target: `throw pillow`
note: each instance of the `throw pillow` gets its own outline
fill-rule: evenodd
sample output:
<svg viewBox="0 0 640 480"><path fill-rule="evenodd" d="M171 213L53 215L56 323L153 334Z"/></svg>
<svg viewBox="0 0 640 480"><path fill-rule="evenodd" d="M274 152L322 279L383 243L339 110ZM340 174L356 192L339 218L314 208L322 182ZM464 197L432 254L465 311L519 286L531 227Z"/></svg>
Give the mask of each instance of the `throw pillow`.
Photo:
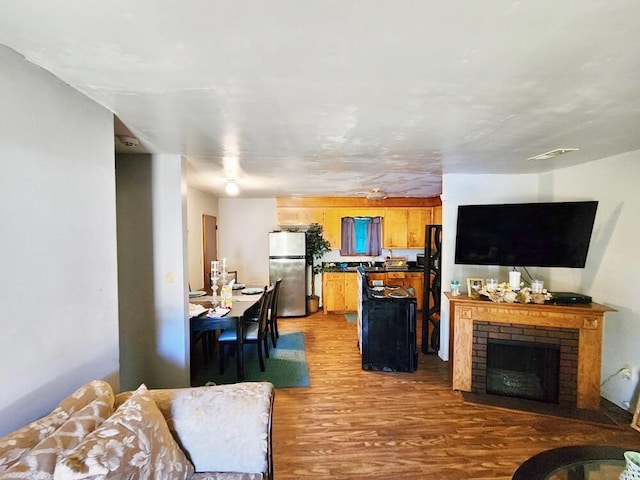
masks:
<svg viewBox="0 0 640 480"><path fill-rule="evenodd" d="M41 480L48 480L53 479L53 475L57 462L67 455L81 442L83 438L91 432L113 413L114 395L100 397L78 411L57 430L35 446L5 472L0 474L0 480L17 480L27 478Z"/></svg>
<svg viewBox="0 0 640 480"><path fill-rule="evenodd" d="M111 387L107 382L96 380L81 387L59 403L57 407L49 414L5 436L0 439L0 472L7 470L32 448L66 422L74 412L82 408L97 398L104 396L113 398L113 392Z"/></svg>
<svg viewBox="0 0 640 480"><path fill-rule="evenodd" d="M93 380L77 390L59 403L57 408L59 408L66 412L70 415L87 405L94 400L102 397L113 398L114 393L111 387L107 382L100 380Z"/></svg>
<svg viewBox="0 0 640 480"><path fill-rule="evenodd" d="M174 480L189 479L193 474L193 467L172 437L164 418L144 385L141 385L131 397L117 409L115 413L93 432L86 437L70 454L59 462L54 473L54 480L101 479L127 479L170 478Z"/></svg>
<svg viewBox="0 0 640 480"><path fill-rule="evenodd" d="M196 388L155 390L151 392L156 403L167 419L167 423L194 465L197 472L249 472L258 473L267 471L271 404L274 392L273 384L264 382L243 382L235 384Z"/></svg>

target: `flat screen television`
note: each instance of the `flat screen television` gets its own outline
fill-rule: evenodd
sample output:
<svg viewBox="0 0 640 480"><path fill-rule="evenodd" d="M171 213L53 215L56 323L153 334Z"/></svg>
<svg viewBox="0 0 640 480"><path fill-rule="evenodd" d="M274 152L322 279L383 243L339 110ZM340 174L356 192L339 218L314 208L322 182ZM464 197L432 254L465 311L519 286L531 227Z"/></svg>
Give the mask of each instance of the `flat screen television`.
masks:
<svg viewBox="0 0 640 480"><path fill-rule="evenodd" d="M458 207L457 229L455 255L455 264L553 267L584 268L589 247L598 201L580 201L578 202L552 202L481 205L462 205Z"/></svg>

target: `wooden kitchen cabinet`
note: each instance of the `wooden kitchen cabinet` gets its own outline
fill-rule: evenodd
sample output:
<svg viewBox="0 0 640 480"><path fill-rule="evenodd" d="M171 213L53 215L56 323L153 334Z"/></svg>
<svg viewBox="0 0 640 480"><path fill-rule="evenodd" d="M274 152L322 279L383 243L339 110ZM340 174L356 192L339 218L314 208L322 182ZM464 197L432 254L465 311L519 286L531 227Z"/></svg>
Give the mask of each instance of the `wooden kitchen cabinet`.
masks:
<svg viewBox="0 0 640 480"><path fill-rule="evenodd" d="M404 287L406 288L410 287L414 290L417 303L417 310L423 310L424 290L424 274L419 272L407 272L405 278Z"/></svg>
<svg viewBox="0 0 640 480"><path fill-rule="evenodd" d="M407 248L407 238L408 226L407 222L408 218L408 209L403 209L387 208L385 211L383 221L383 248L391 249L396 248Z"/></svg>
<svg viewBox="0 0 640 480"><path fill-rule="evenodd" d="M334 209L327 209L324 216L323 232L323 236L330 244L332 250L339 250L341 246L341 227L342 209L332 208Z"/></svg>
<svg viewBox="0 0 640 480"><path fill-rule="evenodd" d="M392 198L376 201L363 198L337 197L309 197L293 198L280 197L276 198L278 224L283 227L289 226L308 225L312 223L322 224L324 237L330 244L332 249L339 250L341 246L341 218L346 217L368 216L373 217L378 216L382 217L382 247L386 249L403 248L424 248L425 225L442 223L441 201L439 197L425 198Z"/></svg>
<svg viewBox="0 0 640 480"><path fill-rule="evenodd" d="M357 311L357 272L323 272L323 309L325 314L329 312L352 312ZM423 290L424 287L423 282L424 276L422 272L392 271L394 272L368 272L367 275L370 282L377 280L381 280L384 285L397 285L406 288L413 288L416 297L416 301L418 310L422 309L424 293Z"/></svg>
<svg viewBox="0 0 640 480"><path fill-rule="evenodd" d="M292 207L290 208L279 208L277 212L279 226L294 226L309 225L313 223L324 224L324 208L316 207L307 207L303 208L297 207Z"/></svg>
<svg viewBox="0 0 640 480"><path fill-rule="evenodd" d="M345 273L339 272L323 272L323 287L322 291L323 295L323 308L325 315L329 312L340 312L345 311Z"/></svg>
<svg viewBox="0 0 640 480"><path fill-rule="evenodd" d="M424 249L425 245L425 226L432 223L433 212L432 208L410 208L407 212L407 248L417 248Z"/></svg>
<svg viewBox="0 0 640 480"><path fill-rule="evenodd" d="M357 311L358 294L357 293L357 273L344 273L344 294L345 304L344 302L345 311L349 312L353 312Z"/></svg>
<svg viewBox="0 0 640 480"><path fill-rule="evenodd" d="M434 212L432 207L422 207L418 208L398 209L386 209L383 224L383 248L407 248L411 249L415 248L424 249L425 243L425 229L426 225L432 224L434 220Z"/></svg>
<svg viewBox="0 0 640 480"><path fill-rule="evenodd" d="M437 225L441 225L442 223L442 206L436 206L432 208L432 224Z"/></svg>
<svg viewBox="0 0 640 480"><path fill-rule="evenodd" d="M405 286L406 272L402 271L397 271L393 272L386 272L386 285L392 285Z"/></svg>
<svg viewBox="0 0 640 480"><path fill-rule="evenodd" d="M355 312L357 309L357 276L356 272L323 272L323 308L325 315L329 312Z"/></svg>

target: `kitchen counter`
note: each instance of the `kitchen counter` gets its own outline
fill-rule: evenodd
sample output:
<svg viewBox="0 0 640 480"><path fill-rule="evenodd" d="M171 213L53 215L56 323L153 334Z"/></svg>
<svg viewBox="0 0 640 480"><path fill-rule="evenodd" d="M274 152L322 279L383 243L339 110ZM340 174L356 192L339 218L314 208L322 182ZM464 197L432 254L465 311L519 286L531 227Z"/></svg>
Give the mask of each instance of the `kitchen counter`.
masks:
<svg viewBox="0 0 640 480"><path fill-rule="evenodd" d="M415 298L415 292L411 291L404 287L398 286L380 286L370 288L371 297L379 299L407 298Z"/></svg>
<svg viewBox="0 0 640 480"><path fill-rule="evenodd" d="M354 262L342 268L339 263L335 266L329 267L324 263L323 280L323 309L325 314L329 312L338 313L355 311L357 307L357 272L359 264ZM418 310L423 309L425 275L422 267L417 266L414 262L410 262L408 268L403 270L397 268L386 268L379 265L375 267L364 267L370 281L377 286L396 286L411 290L416 298Z"/></svg>
<svg viewBox="0 0 640 480"><path fill-rule="evenodd" d="M371 267L364 266L365 272L379 273L398 272L416 272L420 273L424 272L423 267L417 265L413 262L409 262L408 267L404 269L396 268L387 268L383 266L379 266ZM325 267L323 264L323 272L335 272L356 273L359 266L359 264L354 265L349 265L345 268L343 268L338 265L334 267Z"/></svg>

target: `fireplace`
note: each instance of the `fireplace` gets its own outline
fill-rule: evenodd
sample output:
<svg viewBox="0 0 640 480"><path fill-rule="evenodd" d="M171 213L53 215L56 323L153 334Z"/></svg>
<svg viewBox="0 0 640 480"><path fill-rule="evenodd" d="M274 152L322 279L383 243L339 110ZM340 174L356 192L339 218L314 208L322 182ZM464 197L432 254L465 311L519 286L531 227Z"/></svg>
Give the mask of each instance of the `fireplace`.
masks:
<svg viewBox="0 0 640 480"><path fill-rule="evenodd" d="M563 328L474 321L473 326L472 392L482 394L486 393L526 399L571 406L576 406L577 398L577 384L578 330Z"/></svg>
<svg viewBox="0 0 640 480"><path fill-rule="evenodd" d="M450 370L452 389L463 392L472 392L474 382L476 392L486 392L486 364L488 338L526 342L533 342L559 345L560 352L558 380L558 401L560 405L574 406L579 409L598 410L601 404L600 390L601 372L602 335L605 312L616 311L597 302L585 305L521 304L500 303L470 298L464 294L454 296L449 292L444 292L450 303L449 327L450 331L449 344ZM538 401L543 406L547 405Z"/></svg>
<svg viewBox="0 0 640 480"><path fill-rule="evenodd" d="M486 367L486 393L542 401L549 403L558 403L560 350L558 344L553 344L495 339L488 339Z"/></svg>

